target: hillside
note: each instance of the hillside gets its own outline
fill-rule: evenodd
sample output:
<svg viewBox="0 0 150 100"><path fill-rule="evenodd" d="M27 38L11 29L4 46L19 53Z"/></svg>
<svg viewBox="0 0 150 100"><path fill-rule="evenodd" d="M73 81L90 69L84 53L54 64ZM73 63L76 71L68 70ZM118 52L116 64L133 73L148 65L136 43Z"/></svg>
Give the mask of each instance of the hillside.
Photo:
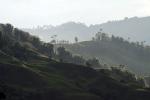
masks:
<svg viewBox="0 0 150 100"><path fill-rule="evenodd" d="M14 28L9 24L1 24L0 27L0 86L0 99L5 100L50 100L48 99L55 100L128 100L150 100L150 90L145 88L144 87L142 81L138 81L135 76L129 73L124 73L118 70L112 71L114 70L101 70L97 71L90 67L81 65L78 65L71 63L60 62L53 58L52 53L53 55L53 50L52 45L45 43L41 42L38 38L31 35L18 29ZM123 79L120 80L115 77L112 77L112 73L117 74L115 75ZM122 73L125 76L121 76Z"/></svg>
<svg viewBox="0 0 150 100"><path fill-rule="evenodd" d="M104 74L102 74L90 68L79 66L72 64L60 63L52 61L48 62L44 61L46 60L39 62L39 60L34 63L35 64L30 63L26 63L25 66L20 65L16 64L15 65L7 63L0 63L0 71L1 69L0 77L1 81L0 86L0 91L6 96L6 100L14 99L17 100L50 100L48 99L57 100L78 100L76 99L83 100L83 99L90 100L105 100L109 99L114 100L121 100L119 99L125 100L128 98L128 100L130 100L129 98L133 98L137 100L149 100L149 96L150 92L147 90L135 90L135 89L120 83L110 78ZM140 94L141 96L138 95Z"/></svg>
<svg viewBox="0 0 150 100"><path fill-rule="evenodd" d="M103 65L104 64L112 65L117 65L122 64L127 66L130 70L139 75L150 75L150 61L149 63L150 55L150 49L148 46L146 47L142 44L144 43L135 42L131 42L127 41L122 38L113 36L114 37L107 37L107 34L105 38L104 36L104 40L97 40L87 41L71 44L64 44L63 46L72 53L81 55L85 58L90 58L97 57ZM98 38L100 37L95 37ZM100 34L101 36L101 33ZM105 34L104 35L105 37Z"/></svg>
<svg viewBox="0 0 150 100"><path fill-rule="evenodd" d="M105 23L93 25L88 26L83 23L79 23L71 22L65 23L61 25L55 26L48 25L46 26L28 29L22 29L25 31L29 32L42 38L42 40L46 41L50 41L51 39L50 37L54 35L57 35L57 39L60 40L70 40L68 41L74 42L74 38L76 35L79 39L79 41L84 41L91 40L91 36L92 38L95 34L97 32L102 28L104 32L105 32L111 35L120 36L126 39L129 37L131 41L146 41L147 44L150 44L149 38L147 37L150 37L149 33L150 33L149 27L147 26L150 26L150 17L142 17L140 18L136 17L132 17L134 18L126 18L123 20L109 21Z"/></svg>

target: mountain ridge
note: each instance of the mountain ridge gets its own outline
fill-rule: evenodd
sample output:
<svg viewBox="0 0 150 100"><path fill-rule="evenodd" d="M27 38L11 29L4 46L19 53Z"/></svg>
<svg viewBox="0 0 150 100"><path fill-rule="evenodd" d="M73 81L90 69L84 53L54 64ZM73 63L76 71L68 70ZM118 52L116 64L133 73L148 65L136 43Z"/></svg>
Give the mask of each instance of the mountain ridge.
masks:
<svg viewBox="0 0 150 100"><path fill-rule="evenodd" d="M92 25L87 26L86 24L78 22L72 22L74 21L69 22L59 25L55 26L51 26L51 28L47 28L47 29L40 27L32 29L22 29L25 31L32 33L37 36L42 37L42 40L47 41L47 42L52 40L51 39L50 36L55 35L57 35L57 40L68 40L72 42L74 42L74 37L78 37L80 42L81 41L91 40L91 39L100 29L104 29L102 30L110 35L120 36L126 39L130 38L131 41L146 41L148 45L150 42L148 38L149 36L150 31L148 27L150 22L150 18L149 16L145 17L138 17L126 18L123 20L109 21L105 23Z"/></svg>

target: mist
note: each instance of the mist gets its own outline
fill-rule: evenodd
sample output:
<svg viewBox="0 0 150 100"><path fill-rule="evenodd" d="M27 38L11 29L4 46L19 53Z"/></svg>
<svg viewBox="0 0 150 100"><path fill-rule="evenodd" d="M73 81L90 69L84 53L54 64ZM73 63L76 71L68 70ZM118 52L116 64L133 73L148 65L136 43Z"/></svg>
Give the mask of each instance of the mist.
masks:
<svg viewBox="0 0 150 100"><path fill-rule="evenodd" d="M118 0L0 0L1 1L0 6L0 13L1 11L0 22L3 23L10 23L20 28L28 28L35 27L39 25L50 25L50 24L54 25L58 25L69 21L80 22L84 23L88 25L93 24L99 24L105 22L109 20L118 20L127 17L140 16L138 17L144 16L148 16L150 13L150 1L148 0L122 0L124 1Z"/></svg>

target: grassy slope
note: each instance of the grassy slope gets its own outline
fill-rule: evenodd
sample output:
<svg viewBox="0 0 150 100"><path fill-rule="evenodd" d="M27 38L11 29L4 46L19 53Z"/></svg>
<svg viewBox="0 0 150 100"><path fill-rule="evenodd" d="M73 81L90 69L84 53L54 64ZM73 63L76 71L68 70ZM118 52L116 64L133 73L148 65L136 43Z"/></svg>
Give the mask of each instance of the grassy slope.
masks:
<svg viewBox="0 0 150 100"><path fill-rule="evenodd" d="M122 84L112 79L107 76L92 69L87 67L71 64L57 62L44 57L39 57L39 55L37 59L32 60L25 62L21 62L18 60L11 60L15 58L8 56L1 52L0 54L1 58L0 63L0 91L4 92L5 93L7 98L6 100L11 100L11 98L13 98L12 100L36 100L50 100L48 99L57 100L84 100L106 100L104 99L120 100L118 99L126 100L121 97L127 97L132 98L137 100L149 100L150 96L149 92L145 90L141 91L135 89ZM139 92L142 96L138 96Z"/></svg>

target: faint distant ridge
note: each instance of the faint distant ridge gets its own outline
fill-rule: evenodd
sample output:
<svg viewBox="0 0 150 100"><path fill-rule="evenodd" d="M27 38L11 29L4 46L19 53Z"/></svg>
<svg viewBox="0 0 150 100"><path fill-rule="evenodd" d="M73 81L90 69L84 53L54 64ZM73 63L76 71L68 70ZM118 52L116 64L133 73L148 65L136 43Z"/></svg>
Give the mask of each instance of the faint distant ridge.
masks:
<svg viewBox="0 0 150 100"><path fill-rule="evenodd" d="M37 28L26 29L22 29L35 35L37 35L42 38L42 40L46 41L50 41L50 38L48 38L52 35L58 35L57 39L60 40L66 40L73 41L74 37L78 37L80 41L90 40L95 34L98 31L102 28L104 32L118 36L120 36L126 39L129 37L130 37L132 41L146 41L147 44L150 44L150 39L149 41L150 33L150 28L149 30L150 22L150 16L146 16L148 17L134 17L130 18L126 17L122 20L109 21L105 23L92 25L88 26L86 24L77 22L69 22L59 25L55 26L51 25L38 26Z"/></svg>

